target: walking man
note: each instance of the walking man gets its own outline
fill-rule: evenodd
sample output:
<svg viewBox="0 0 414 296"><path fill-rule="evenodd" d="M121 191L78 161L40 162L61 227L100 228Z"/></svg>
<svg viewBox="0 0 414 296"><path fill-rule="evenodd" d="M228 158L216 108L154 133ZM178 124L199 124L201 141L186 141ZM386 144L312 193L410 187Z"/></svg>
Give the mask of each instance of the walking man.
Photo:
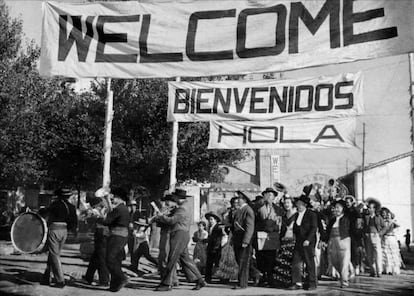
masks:
<svg viewBox="0 0 414 296"><path fill-rule="evenodd" d="M121 268L125 253L124 248L128 241L128 229L130 218L129 212L126 205L127 199L127 192L121 188L115 188L111 191L112 195L106 195L106 200L108 204L109 211L103 223L109 227L109 234L107 246L107 254L106 261L111 277L109 291L116 292L122 289L126 285L128 281Z"/></svg>
<svg viewBox="0 0 414 296"><path fill-rule="evenodd" d="M189 282L196 282L196 286L192 290L199 290L206 285L201 274L192 260L189 255L187 247L190 239L189 229L190 225L190 218L187 211L183 205L188 197L185 190L177 189L172 194L166 196L166 201L170 207L174 207L174 208L169 215L159 214L155 219L156 222L160 222L171 226L170 233L170 248L168 256L168 261L165 272L161 279L161 284L155 291L170 291L173 283L173 276L177 262L179 261L182 267L186 277Z"/></svg>
<svg viewBox="0 0 414 296"><path fill-rule="evenodd" d="M316 233L318 228L317 214L306 208L309 206L310 200L306 194L302 194L299 198L295 198L295 203L298 210L298 215L294 224L293 231L296 237L296 241L293 255L292 268L292 285L289 289L293 290L305 288L312 290L316 289L317 285L316 270L314 257L315 255ZM302 284L302 274L301 272L303 263L305 263L308 276L305 280L305 285Z"/></svg>
<svg viewBox="0 0 414 296"><path fill-rule="evenodd" d="M42 279L41 284L50 285L50 273L52 270L56 283L54 287L61 288L65 287L65 282L60 259L61 250L67 238L68 230L76 230L77 224L77 218L76 209L67 199L72 195L72 191L65 189L59 189L55 191L57 199L53 201L47 211L48 221L48 230L47 245L48 255L47 266Z"/></svg>

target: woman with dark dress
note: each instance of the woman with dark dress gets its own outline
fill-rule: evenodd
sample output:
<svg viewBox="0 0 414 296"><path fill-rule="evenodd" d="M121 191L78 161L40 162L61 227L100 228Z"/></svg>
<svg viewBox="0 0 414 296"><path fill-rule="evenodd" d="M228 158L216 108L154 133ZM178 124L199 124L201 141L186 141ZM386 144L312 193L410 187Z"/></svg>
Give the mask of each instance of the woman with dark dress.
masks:
<svg viewBox="0 0 414 296"><path fill-rule="evenodd" d="M275 275L275 283L276 287L284 288L288 287L292 285L292 278L291 274L292 266L293 252L295 245L295 238L293 232L293 226L296 219L297 213L296 209L294 206L293 198L287 195L283 198L283 205L286 211L282 218L282 224L280 238L281 236L281 246L278 252L276 259L276 264L274 269Z"/></svg>

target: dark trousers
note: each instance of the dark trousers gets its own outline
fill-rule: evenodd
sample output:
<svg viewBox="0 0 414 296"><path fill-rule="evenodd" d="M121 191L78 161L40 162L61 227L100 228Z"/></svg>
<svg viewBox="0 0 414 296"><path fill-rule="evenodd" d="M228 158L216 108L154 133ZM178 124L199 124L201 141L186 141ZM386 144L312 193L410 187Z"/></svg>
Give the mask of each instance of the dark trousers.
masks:
<svg viewBox="0 0 414 296"><path fill-rule="evenodd" d="M295 247L293 254L292 269L292 283L294 284L302 282L302 266L304 262L306 266L306 272L308 276L304 285L308 285L310 287L317 287L316 270L314 256L314 250L315 246L309 245L311 246L304 247L300 245Z"/></svg>
<svg viewBox="0 0 414 296"><path fill-rule="evenodd" d="M89 282L93 282L95 272L98 271L99 279L99 284L103 285L107 285L109 282L109 272L106 264L107 248L107 239L108 237L101 234L95 234L94 251L91 258L86 272L85 279Z"/></svg>
<svg viewBox="0 0 414 296"><path fill-rule="evenodd" d="M269 283L273 283L273 269L275 265L277 251L275 250L263 250L261 251L257 251L256 255L257 265L258 269L263 273L264 280Z"/></svg>
<svg viewBox="0 0 414 296"><path fill-rule="evenodd" d="M156 265L158 265L158 263L156 259L151 256L149 246L147 241L143 241L145 242L140 243L138 247L133 252L131 256L131 267L136 270L138 270L138 266L140 258L143 256L149 261Z"/></svg>
<svg viewBox="0 0 414 296"><path fill-rule="evenodd" d="M190 238L188 231L181 230L170 233L170 248L168 256L168 262L166 267L165 274L161 279L161 284L164 285L171 286L173 282L173 275L176 271L176 265L179 261L186 277L187 281L192 282L199 280L203 277L202 276L195 264L189 255L187 246L189 242Z"/></svg>
<svg viewBox="0 0 414 296"><path fill-rule="evenodd" d="M210 282L212 278L213 270L214 267L218 268L220 259L221 257L221 252L219 251L217 252L207 252L206 266L205 273L205 280L208 282Z"/></svg>
<svg viewBox="0 0 414 296"><path fill-rule="evenodd" d="M252 247L250 243L246 248L242 248L241 243L241 242L236 243L236 240L234 244L234 249L236 260L239 266L239 275L238 273L239 286L244 288L248 286L249 272L250 266L249 268L250 259L252 251Z"/></svg>
<svg viewBox="0 0 414 296"><path fill-rule="evenodd" d="M55 279L57 283L64 283L64 276L61 264L60 258L61 250L66 240L67 236L67 231L66 226L62 227L63 226L55 227L52 224L49 229L47 240L47 248L48 252L47 266L43 275L43 281L50 282L50 272L52 271Z"/></svg>
<svg viewBox="0 0 414 296"><path fill-rule="evenodd" d="M125 256L124 248L128 241L128 237L124 237L115 235L110 235L108 239L107 248L106 264L111 276L110 287L116 287L122 282L126 280L126 278L121 268L122 266L122 261Z"/></svg>
<svg viewBox="0 0 414 296"><path fill-rule="evenodd" d="M166 270L168 262L168 256L170 248L170 235L169 231L166 230L161 228L159 246L158 267L161 278L163 278L166 276L167 270ZM179 281L177 276L176 267L175 267L172 273L172 279L173 283L178 283Z"/></svg>

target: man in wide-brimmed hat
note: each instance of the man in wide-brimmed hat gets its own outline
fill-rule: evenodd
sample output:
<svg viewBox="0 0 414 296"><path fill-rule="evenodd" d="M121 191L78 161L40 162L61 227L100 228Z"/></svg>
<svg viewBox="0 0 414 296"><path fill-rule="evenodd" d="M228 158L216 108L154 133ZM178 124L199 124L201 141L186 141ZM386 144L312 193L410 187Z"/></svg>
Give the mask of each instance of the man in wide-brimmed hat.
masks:
<svg viewBox="0 0 414 296"><path fill-rule="evenodd" d="M293 290L298 289L306 288L310 290L316 289L317 285L316 269L314 257L315 255L316 233L318 228L317 214L311 210L306 208L310 205L310 199L304 192L302 195L294 199L298 212L298 213L293 229L296 239L292 264L292 285L289 289ZM301 272L303 263L305 263L308 276L303 286L302 282L302 272Z"/></svg>
<svg viewBox="0 0 414 296"><path fill-rule="evenodd" d="M275 255L280 247L280 239L279 235L281 226L282 217L284 213L284 209L279 204L278 192L269 186L262 192L263 198L263 205L257 210L255 230L257 231L258 240L256 256L257 262L257 266L263 275L260 285L272 285L274 281L273 274L273 269L276 261L276 257Z"/></svg>
<svg viewBox="0 0 414 296"><path fill-rule="evenodd" d="M207 213L206 212L205 217L208 221L208 229L209 235L207 241L207 255L206 264L205 279L207 283L211 283L213 271L214 268L218 268L221 255L221 242L223 234L223 230L220 226L221 219L215 212L211 211Z"/></svg>
<svg viewBox="0 0 414 296"><path fill-rule="evenodd" d="M48 218L48 232L47 243L48 255L47 266L43 275L42 284L49 285L50 283L50 272L52 271L56 282L55 287L62 288L65 286L65 282L62 268L60 260L60 256L61 250L66 240L68 231L72 230L76 231L77 223L77 219L76 208L67 200L72 194L72 190L61 188L55 191L56 200L54 200L46 211Z"/></svg>
<svg viewBox="0 0 414 296"><path fill-rule="evenodd" d="M381 206L377 200L373 198L369 198L366 200L368 207L368 212L369 214L365 216L364 221L365 244L367 256L367 259L371 269L370 274L371 277L380 277L382 272L382 250L381 241L385 230L385 226L384 221L382 217L378 215L378 211Z"/></svg>
<svg viewBox="0 0 414 296"><path fill-rule="evenodd" d="M177 189L165 198L169 205L174 207L174 208L169 215L159 214L155 220L155 221L170 225L170 249L165 273L161 279L161 285L155 290L160 291L170 291L174 280L172 279L176 264L179 261L189 282L196 282L196 285L193 290L199 290L206 285L200 273L192 259L190 258L187 247L190 239L189 231L190 223L190 219L189 214L183 205L188 196L185 190L181 189Z"/></svg>

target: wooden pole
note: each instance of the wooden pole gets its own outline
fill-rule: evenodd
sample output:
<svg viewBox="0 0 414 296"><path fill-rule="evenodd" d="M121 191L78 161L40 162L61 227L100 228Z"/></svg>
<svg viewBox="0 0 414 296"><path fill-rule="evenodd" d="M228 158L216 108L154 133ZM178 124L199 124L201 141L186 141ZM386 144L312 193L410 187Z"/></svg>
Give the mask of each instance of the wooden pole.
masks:
<svg viewBox="0 0 414 296"><path fill-rule="evenodd" d="M363 123L363 139L362 156L362 169L361 173L362 175L361 182L362 182L361 187L362 195L361 193L362 202L366 201L365 200L365 134L366 136L365 129L365 123Z"/></svg>
<svg viewBox="0 0 414 296"><path fill-rule="evenodd" d="M413 146L413 151L414 149L414 53L409 53L409 62L410 82L410 97L411 115L412 126L411 129L411 143Z"/></svg>
<svg viewBox="0 0 414 296"><path fill-rule="evenodd" d="M111 183L110 172L111 152L112 142L111 137L112 131L113 109L113 92L111 89L111 78L107 78L107 85L106 108L105 127L104 142L103 149L104 153L104 157L103 180L103 188L109 188Z"/></svg>
<svg viewBox="0 0 414 296"><path fill-rule="evenodd" d="M173 121L172 140L172 150L170 166L170 176L169 191L172 192L175 190L176 182L177 184L176 171L177 164L178 144L178 137L179 125L177 121ZM181 81L180 77L177 77L176 80L177 82Z"/></svg>

